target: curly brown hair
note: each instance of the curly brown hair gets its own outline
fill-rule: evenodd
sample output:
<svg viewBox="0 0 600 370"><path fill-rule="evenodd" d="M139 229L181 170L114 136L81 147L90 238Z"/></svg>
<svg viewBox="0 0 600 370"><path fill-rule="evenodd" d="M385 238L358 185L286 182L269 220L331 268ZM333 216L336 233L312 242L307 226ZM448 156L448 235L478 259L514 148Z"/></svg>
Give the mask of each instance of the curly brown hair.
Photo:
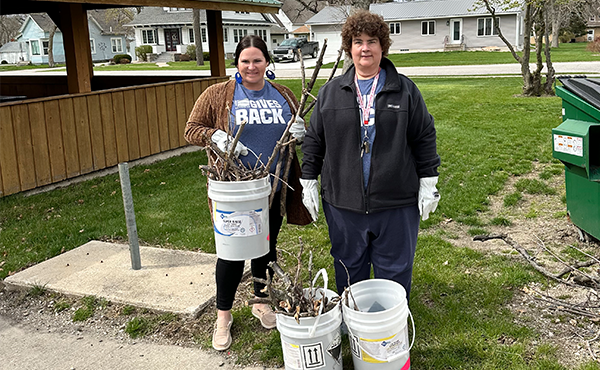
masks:
<svg viewBox="0 0 600 370"><path fill-rule="evenodd" d="M351 56L352 38L358 36L363 33L369 36L378 38L382 48L383 56L387 56L391 43L389 26L384 20L382 16L377 14L372 13L366 10L359 10L348 17L342 28L342 49Z"/></svg>

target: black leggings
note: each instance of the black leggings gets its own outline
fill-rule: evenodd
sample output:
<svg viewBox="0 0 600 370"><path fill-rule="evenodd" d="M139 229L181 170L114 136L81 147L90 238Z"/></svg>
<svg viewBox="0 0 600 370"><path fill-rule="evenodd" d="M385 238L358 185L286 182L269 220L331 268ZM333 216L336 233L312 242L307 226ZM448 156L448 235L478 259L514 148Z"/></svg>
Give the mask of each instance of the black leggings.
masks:
<svg viewBox="0 0 600 370"><path fill-rule="evenodd" d="M226 311L232 308L237 289L243 275L244 265L244 261L235 261L225 260L218 258L216 266L216 277L217 295L216 299L217 309ZM271 276L274 272L268 267L268 263L277 260L276 242L282 223L283 218L280 214L280 197L278 191L273 200L273 206L269 211L269 252L264 256L251 260L251 268L252 276L259 278L266 279L266 272L268 268ZM254 281L254 292L256 297L267 297L268 295L261 292L265 285Z"/></svg>

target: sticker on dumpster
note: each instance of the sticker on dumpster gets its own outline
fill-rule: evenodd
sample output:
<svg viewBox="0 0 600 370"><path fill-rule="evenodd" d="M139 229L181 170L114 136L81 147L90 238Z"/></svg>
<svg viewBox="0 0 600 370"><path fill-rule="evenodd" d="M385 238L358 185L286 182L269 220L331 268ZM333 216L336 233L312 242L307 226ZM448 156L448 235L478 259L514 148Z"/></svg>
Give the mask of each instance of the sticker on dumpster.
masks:
<svg viewBox="0 0 600 370"><path fill-rule="evenodd" d="M214 215L214 229L216 233L226 236L233 237L245 237L259 235L263 233L262 209L247 211L223 211L215 208Z"/></svg>
<svg viewBox="0 0 600 370"><path fill-rule="evenodd" d="M554 134L554 151L564 153L581 157L583 157L583 138L581 137Z"/></svg>

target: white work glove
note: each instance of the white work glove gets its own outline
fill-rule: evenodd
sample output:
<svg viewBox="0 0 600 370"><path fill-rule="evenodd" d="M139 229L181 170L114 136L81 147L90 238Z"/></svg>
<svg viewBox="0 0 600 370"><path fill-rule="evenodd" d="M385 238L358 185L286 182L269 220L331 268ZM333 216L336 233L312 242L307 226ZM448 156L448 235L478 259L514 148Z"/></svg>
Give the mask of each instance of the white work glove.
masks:
<svg viewBox="0 0 600 370"><path fill-rule="evenodd" d="M418 197L418 206L423 222L429 218L429 214L434 212L436 210L438 203L440 199L440 195L436 187L438 180L438 176L432 177L420 178L420 185Z"/></svg>
<svg viewBox="0 0 600 370"><path fill-rule="evenodd" d="M303 188L302 193L302 199L304 206L307 208L314 222L318 219L319 205L318 180L314 179L299 179L301 184Z"/></svg>
<svg viewBox="0 0 600 370"><path fill-rule="evenodd" d="M217 146L220 150L224 152L228 152L234 140L231 136L227 135L227 133L222 130L216 130L211 137L211 139ZM244 156L248 154L248 150L242 143L238 141L233 153L235 157L238 157L240 154Z"/></svg>
<svg viewBox="0 0 600 370"><path fill-rule="evenodd" d="M299 142L303 142L306 132L305 124L304 120L300 117L296 117L296 122L294 122L291 126L289 131L295 139Z"/></svg>

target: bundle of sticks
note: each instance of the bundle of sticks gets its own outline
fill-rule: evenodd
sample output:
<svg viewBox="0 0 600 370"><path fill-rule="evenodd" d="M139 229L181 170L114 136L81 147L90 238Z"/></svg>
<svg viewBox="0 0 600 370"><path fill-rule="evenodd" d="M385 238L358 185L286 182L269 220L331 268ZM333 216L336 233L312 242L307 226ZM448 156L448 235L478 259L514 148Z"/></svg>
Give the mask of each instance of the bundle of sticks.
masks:
<svg viewBox="0 0 600 370"><path fill-rule="evenodd" d="M264 298L254 298L246 302L245 304L266 303L276 308L276 312L293 317L299 322L300 317L314 317L332 310L336 305L340 298L328 299L324 288L312 286L306 289L303 288L302 270L303 266L302 257L304 246L300 236L300 250L296 256L297 264L293 279L281 268L277 262L270 262L269 265L274 272L274 276L268 275L267 280L254 278L255 281L265 284L264 293L268 293L269 296ZM308 273L308 280L312 282L313 271L312 252L309 252Z"/></svg>
<svg viewBox="0 0 600 370"><path fill-rule="evenodd" d="M241 124L231 143L226 147L230 148L227 152L223 152L210 140L205 141L212 143L205 148L208 155L209 161L208 165L201 165L200 168L205 176L217 181L241 181L257 179L269 175L269 170L272 166L274 161L277 160L269 203L270 208L280 181L283 183L280 200L280 212L282 216L286 214L286 201L289 175L292 161L296 151L296 140L290 133L291 126L296 122L298 117L303 119L316 103L316 98L311 93L323 63L324 54L327 47L327 39L325 39L312 76L308 84L306 83L304 62L300 48L298 52L300 57L302 76L302 93L299 106L296 113L287 124L286 129L277 143L272 153L265 163L261 160L261 154L258 155L256 166L248 169L233 153L246 122ZM336 61L326 82L332 79L337 69L342 53L340 48ZM312 97L312 101L307 105L308 97Z"/></svg>

